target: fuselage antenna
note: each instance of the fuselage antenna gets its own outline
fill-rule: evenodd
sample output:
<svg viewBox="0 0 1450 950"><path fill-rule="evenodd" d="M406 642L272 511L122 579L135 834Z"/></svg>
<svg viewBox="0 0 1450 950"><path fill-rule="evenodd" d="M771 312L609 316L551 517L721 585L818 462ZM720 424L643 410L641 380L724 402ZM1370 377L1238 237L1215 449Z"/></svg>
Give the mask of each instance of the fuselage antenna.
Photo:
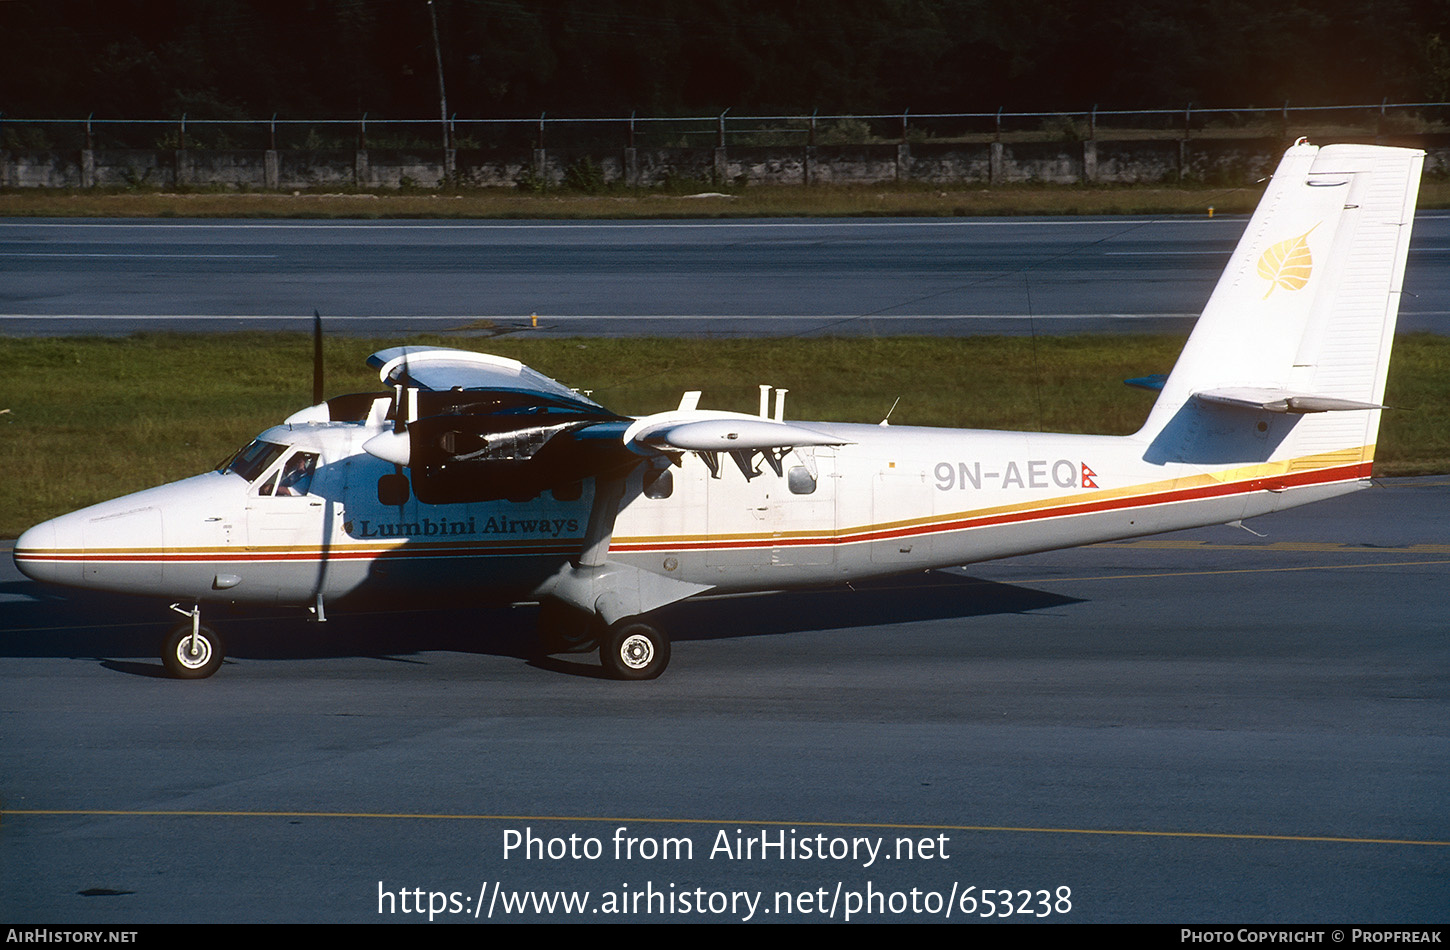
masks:
<svg viewBox="0 0 1450 950"><path fill-rule="evenodd" d="M884 427L889 426L889 419L891 414L892 414L899 403L901 397L898 396L889 410L885 417L878 425Z"/></svg>

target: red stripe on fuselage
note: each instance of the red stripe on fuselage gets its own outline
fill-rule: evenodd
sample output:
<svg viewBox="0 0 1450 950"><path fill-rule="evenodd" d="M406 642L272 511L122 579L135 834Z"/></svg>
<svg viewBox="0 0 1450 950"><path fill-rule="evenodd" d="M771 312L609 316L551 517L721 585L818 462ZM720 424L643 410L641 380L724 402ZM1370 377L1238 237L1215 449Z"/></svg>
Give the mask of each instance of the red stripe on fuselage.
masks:
<svg viewBox="0 0 1450 950"><path fill-rule="evenodd" d="M624 552L719 550L863 543L1135 508L1140 508L1233 495L1370 478L1372 463L1367 461L1344 466L1198 486L1187 488L1019 510L884 528L871 527L809 537L756 536L726 540L671 538L637 542L617 539L610 550ZM195 552L133 551L94 552L15 550L15 560L54 562L176 563L199 562L267 562L376 559L383 558L433 559L521 556L572 556L578 552L578 541L570 545L518 542L511 546L451 545L405 545L376 549L336 549L314 548L283 551L229 551Z"/></svg>

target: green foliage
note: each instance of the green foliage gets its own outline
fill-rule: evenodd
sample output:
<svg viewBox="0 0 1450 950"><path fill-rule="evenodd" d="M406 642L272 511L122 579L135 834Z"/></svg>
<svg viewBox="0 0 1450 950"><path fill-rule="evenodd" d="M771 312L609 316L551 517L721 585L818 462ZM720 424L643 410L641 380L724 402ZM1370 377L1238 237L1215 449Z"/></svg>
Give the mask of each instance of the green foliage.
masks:
<svg viewBox="0 0 1450 950"><path fill-rule="evenodd" d="M1079 120L1071 116L1063 115L1049 116L1041 121L1041 129L1050 139L1068 142L1076 142L1086 140L1089 136L1088 123Z"/></svg>
<svg viewBox="0 0 1450 950"><path fill-rule="evenodd" d="M0 149L9 149L27 151L44 151L53 147L54 143L43 127L32 125L23 125L12 122L3 125L3 134L0 134Z"/></svg>
<svg viewBox="0 0 1450 950"><path fill-rule="evenodd" d="M549 187L548 179L542 175L538 174L533 164L524 167L515 183L519 191L531 195L541 195L547 191Z"/></svg>
<svg viewBox="0 0 1450 950"><path fill-rule="evenodd" d="M579 194L598 194L606 191L609 187L604 178L602 169L590 157L585 156L572 163L566 168L564 178L564 187Z"/></svg>
<svg viewBox="0 0 1450 950"><path fill-rule="evenodd" d="M816 140L818 145L846 145L865 144L874 141L869 123L864 120L855 118L844 118L818 124Z"/></svg>
<svg viewBox="0 0 1450 950"><path fill-rule="evenodd" d="M334 137L324 137L314 127L309 127L307 135L300 146L303 151L313 152L338 147L338 140Z"/></svg>
<svg viewBox="0 0 1450 950"><path fill-rule="evenodd" d="M462 116L640 115L777 114L783 110L873 114L1014 110L1163 107L1335 102L1442 101L1450 95L1450 4L1420 0L1288 0L1266 5L1239 0L1205 3L1153 0L1106 6L1059 0L800 0L787 4L737 0L589 0L436 1L449 108ZM437 114L437 83L427 4L349 0L267 3L256 0L203 0L162 4L0 2L0 35L7 39L0 80L10 115L227 118L246 115L423 117Z"/></svg>

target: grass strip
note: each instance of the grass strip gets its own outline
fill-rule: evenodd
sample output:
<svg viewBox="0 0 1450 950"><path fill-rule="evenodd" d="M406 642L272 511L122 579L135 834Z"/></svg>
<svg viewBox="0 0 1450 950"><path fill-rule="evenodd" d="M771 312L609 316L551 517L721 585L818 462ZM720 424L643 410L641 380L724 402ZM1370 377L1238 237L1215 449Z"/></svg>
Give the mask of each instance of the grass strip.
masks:
<svg viewBox="0 0 1450 950"><path fill-rule="evenodd" d="M684 389L704 389L703 407L755 412L761 383L788 388L787 417L805 420L879 422L899 399L892 424L1119 434L1134 432L1148 413L1154 395L1123 386L1123 379L1171 369L1184 340L1166 336L1059 336L1034 341L1025 337L916 338L912 337L743 340L489 338L425 335L406 341L477 349L518 359L623 413L638 415L676 407ZM0 537L11 538L41 520L103 500L207 470L261 431L311 401L311 341L304 333L145 334L122 338L0 338L0 357L7 370L0 398ZM1378 475L1450 472L1450 339L1415 333L1397 338L1386 401L1398 410L1384 414L1376 466ZM399 340L338 337L327 342L328 394L379 390L378 379L362 362L367 355Z"/></svg>
<svg viewBox="0 0 1450 950"><path fill-rule="evenodd" d="M881 216L885 217L1114 214L1207 214L1211 205L1217 214L1252 212L1262 191L1262 183L1245 187L1089 186L1021 183L991 187L957 184L932 185L887 183L874 185L757 186L717 190L717 186L700 184L698 195L622 189L593 194L552 191L537 194L509 189L478 189L447 193L333 191L288 193L194 189L179 192L91 189L0 189L0 217L177 217L276 218L630 219Z"/></svg>

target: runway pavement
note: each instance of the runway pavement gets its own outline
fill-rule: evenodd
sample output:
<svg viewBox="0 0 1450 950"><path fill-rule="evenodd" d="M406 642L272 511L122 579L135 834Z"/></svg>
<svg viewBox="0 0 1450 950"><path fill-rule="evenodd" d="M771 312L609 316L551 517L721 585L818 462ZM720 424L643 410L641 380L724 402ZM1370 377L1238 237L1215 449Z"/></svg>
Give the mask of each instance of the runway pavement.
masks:
<svg viewBox="0 0 1450 950"><path fill-rule="evenodd" d="M305 329L314 307L324 313L332 332L401 336L418 332L732 336L878 333L955 335L1186 330L1200 311L1244 226L1245 218L1204 216L1163 219L1133 217L552 222L504 221L2 220L0 230L0 334L128 333L140 329ZM1443 333L1450 329L1450 214L1419 214L1409 259L1400 329Z"/></svg>
<svg viewBox="0 0 1450 950"><path fill-rule="evenodd" d="M544 667L527 662L531 611L394 613L332 618L324 628L296 620L224 622L233 658L211 681L165 680L154 650L167 618L164 606L42 591L0 561L0 919L28 923L199 921L418 921L512 920L939 920L1001 919L1009 890L1013 916L1066 921L1443 923L1449 902L1450 647L1444 616L1450 584L1450 478L1392 480L1343 498L1248 523L1264 538L1230 526L984 564L841 590L685 602L666 612L676 640L672 667L660 681L626 685L591 676L592 662Z"/></svg>

